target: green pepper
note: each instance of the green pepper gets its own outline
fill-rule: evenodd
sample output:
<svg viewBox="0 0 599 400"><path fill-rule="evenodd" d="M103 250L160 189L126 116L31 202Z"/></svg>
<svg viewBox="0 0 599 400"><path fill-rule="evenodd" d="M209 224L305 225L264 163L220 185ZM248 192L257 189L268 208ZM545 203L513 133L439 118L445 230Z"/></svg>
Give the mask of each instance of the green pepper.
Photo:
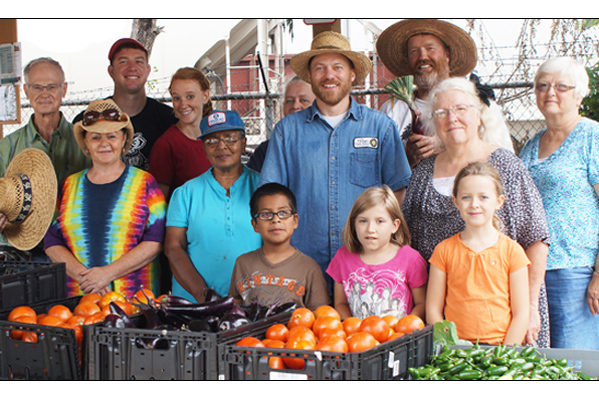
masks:
<svg viewBox="0 0 599 400"><path fill-rule="evenodd" d="M505 345L499 345L495 348L494 353L494 354L496 357L500 357L504 351L506 347Z"/></svg>
<svg viewBox="0 0 599 400"><path fill-rule="evenodd" d="M452 368L455 364L453 362L449 361L441 364L436 364L437 367L443 372L447 371Z"/></svg>
<svg viewBox="0 0 599 400"><path fill-rule="evenodd" d="M532 356L535 351L535 347L531 346L527 346L520 352L521 357L528 357Z"/></svg>
<svg viewBox="0 0 599 400"><path fill-rule="evenodd" d="M482 375L481 371L473 370L465 370L453 376L459 380L476 380L480 379Z"/></svg>
<svg viewBox="0 0 599 400"><path fill-rule="evenodd" d="M523 365L527 362L525 359L521 358L516 358L508 360L508 363L510 367L519 366Z"/></svg>
<svg viewBox="0 0 599 400"><path fill-rule="evenodd" d="M510 369L506 366L496 366L498 367L494 367L487 369L487 373L492 376L497 375L502 375L508 371Z"/></svg>
<svg viewBox="0 0 599 400"><path fill-rule="evenodd" d="M457 374L464 370L468 367L468 364L465 362L463 362L456 365L452 368L445 372L446 375L448 375L452 376Z"/></svg>
<svg viewBox="0 0 599 400"><path fill-rule="evenodd" d="M576 374L575 372L576 377L580 379L578 380L596 380L596 378L592 378L589 376L581 372L577 372Z"/></svg>
<svg viewBox="0 0 599 400"><path fill-rule="evenodd" d="M493 359L493 363L497 365L506 365L508 362L508 358L502 357L496 357Z"/></svg>
<svg viewBox="0 0 599 400"><path fill-rule="evenodd" d="M419 369L417 368L410 367L409 369L408 367L408 371L411 376L414 380L420 380L421 378L419 373Z"/></svg>

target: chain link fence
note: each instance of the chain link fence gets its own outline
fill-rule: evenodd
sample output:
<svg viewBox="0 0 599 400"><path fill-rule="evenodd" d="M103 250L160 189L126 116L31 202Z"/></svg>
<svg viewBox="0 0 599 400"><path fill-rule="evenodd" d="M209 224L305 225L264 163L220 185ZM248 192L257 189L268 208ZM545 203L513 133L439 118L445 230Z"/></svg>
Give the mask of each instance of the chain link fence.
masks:
<svg viewBox="0 0 599 400"><path fill-rule="evenodd" d="M212 96L214 109L227 109L236 111L242 116L246 127L248 143L248 152L270 136L273 128L283 115L283 83L271 73L268 84L269 90L268 94L260 90L258 82L261 78L256 70L250 67L246 70L236 67L231 73L231 81L234 82L244 75L251 77L245 79L247 83L229 86L224 86L221 79L213 79ZM544 127L544 121L537 109L531 82L513 83L489 82L481 75L481 81L490 84L494 90L499 103L503 109L517 151L533 135ZM108 97L112 94L113 87L106 87L79 92L69 92L63 101L62 112L69 121L86 108L88 103L96 99ZM378 110L389 97L383 87L395 77L383 74L373 77L377 80L368 87L353 87L352 95L358 102ZM147 95L172 106L169 92L170 76L151 80L147 84ZM33 112L21 88L21 99L25 100L21 106L21 124L4 125L3 132L5 137L28 122Z"/></svg>

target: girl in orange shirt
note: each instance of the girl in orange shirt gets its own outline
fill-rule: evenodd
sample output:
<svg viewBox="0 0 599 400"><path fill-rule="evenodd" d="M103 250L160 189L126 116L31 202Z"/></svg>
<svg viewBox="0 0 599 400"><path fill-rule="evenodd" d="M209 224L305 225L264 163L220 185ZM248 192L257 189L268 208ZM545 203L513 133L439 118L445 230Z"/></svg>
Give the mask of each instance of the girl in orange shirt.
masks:
<svg viewBox="0 0 599 400"><path fill-rule="evenodd" d="M460 171L454 181L453 200L465 224L464 230L456 235L445 240L436 247L430 260L430 271L426 302L427 322L431 324L446 319L455 322L459 338L474 342L511 345L522 343L529 323L528 284L528 267L530 262L521 246L501 232L501 223L495 212L504 204L504 195L500 176L495 168L488 163L476 162L470 164Z"/></svg>

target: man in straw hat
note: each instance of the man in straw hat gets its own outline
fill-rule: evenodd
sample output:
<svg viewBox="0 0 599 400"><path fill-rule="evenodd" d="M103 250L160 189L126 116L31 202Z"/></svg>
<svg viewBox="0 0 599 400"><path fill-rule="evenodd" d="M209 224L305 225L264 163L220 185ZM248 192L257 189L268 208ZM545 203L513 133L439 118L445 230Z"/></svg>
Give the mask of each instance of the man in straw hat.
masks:
<svg viewBox="0 0 599 400"><path fill-rule="evenodd" d="M114 83L114 92L111 97L121 110L130 116L135 132L133 141L129 151L123 158L127 164L147 171L149 167L149 157L153 144L168 128L176 123L177 119L171 107L147 96L145 88L151 69L148 58L148 51L142 44L131 38L123 38L116 41L110 48L108 56L109 61L108 72ZM73 123L81 121L83 112L74 118Z"/></svg>
<svg viewBox="0 0 599 400"><path fill-rule="evenodd" d="M417 89L414 100L417 108L421 111L425 110L429 92L438 83L452 76L466 76L475 68L477 61L477 51L475 43L469 35L459 27L444 21L433 19L406 19L392 25L383 31L377 41L377 51L385 67L397 77L413 75ZM391 99L381 107L381 111L393 118L406 141L406 153L411 166L415 167L421 160L438 152L435 137L412 133L413 116L405 103L396 99Z"/></svg>
<svg viewBox="0 0 599 400"><path fill-rule="evenodd" d="M30 61L25 67L23 72L25 83L23 88L34 112L27 124L6 137L0 141L0 176L4 176L9 163L23 150L27 148L38 148L49 156L55 173L56 179L60 182L69 175L89 167L91 163L80 150L73 135L73 125L67 121L60 110L62 99L65 97L68 85L61 65L53 59L48 57L41 57ZM6 219L0 211L0 233L3 223ZM6 238L0 234L0 244L7 245ZM40 250L38 255L45 259L45 254Z"/></svg>
<svg viewBox="0 0 599 400"><path fill-rule="evenodd" d="M310 50L296 55L290 60L291 67L298 77L311 84L316 98L314 104L307 108L287 116L275 126L261 173L260 183L277 182L289 187L297 197L298 212L302 217L292 240L295 247L316 260L324 272L333 256L341 246L341 232L354 201L366 188L377 185L386 184L392 188L401 202L411 175L397 126L391 119L382 113L359 104L350 95L350 87L362 83L373 67L368 57L351 49L348 39L336 32L326 31L314 37Z"/></svg>

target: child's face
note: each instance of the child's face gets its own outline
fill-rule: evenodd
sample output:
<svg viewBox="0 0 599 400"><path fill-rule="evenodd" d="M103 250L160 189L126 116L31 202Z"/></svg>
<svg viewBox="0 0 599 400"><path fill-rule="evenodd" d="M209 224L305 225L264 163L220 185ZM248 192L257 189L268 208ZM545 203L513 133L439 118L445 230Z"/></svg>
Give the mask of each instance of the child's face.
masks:
<svg viewBox="0 0 599 400"><path fill-rule="evenodd" d="M298 214L293 214L291 218L282 219L275 214L272 220L263 220L256 218L252 218L252 225L255 231L260 234L265 243L275 245L287 243L289 242L294 231L298 225ZM287 197L282 194L277 194L262 197L258 203L258 213L275 213L282 211L286 211L291 212L292 210Z"/></svg>
<svg viewBox="0 0 599 400"><path fill-rule="evenodd" d="M504 196L497 194L496 186L490 177L480 175L471 175L461 179L458 189L457 196L453 198L454 202L467 226L479 227L488 224L492 224L493 214L504 204Z"/></svg>
<svg viewBox="0 0 599 400"><path fill-rule="evenodd" d="M386 249L390 245L391 235L398 231L401 221L398 219L393 220L386 209L383 205L377 205L358 215L355 221L355 228L358 239L362 246L364 254L373 253Z"/></svg>

